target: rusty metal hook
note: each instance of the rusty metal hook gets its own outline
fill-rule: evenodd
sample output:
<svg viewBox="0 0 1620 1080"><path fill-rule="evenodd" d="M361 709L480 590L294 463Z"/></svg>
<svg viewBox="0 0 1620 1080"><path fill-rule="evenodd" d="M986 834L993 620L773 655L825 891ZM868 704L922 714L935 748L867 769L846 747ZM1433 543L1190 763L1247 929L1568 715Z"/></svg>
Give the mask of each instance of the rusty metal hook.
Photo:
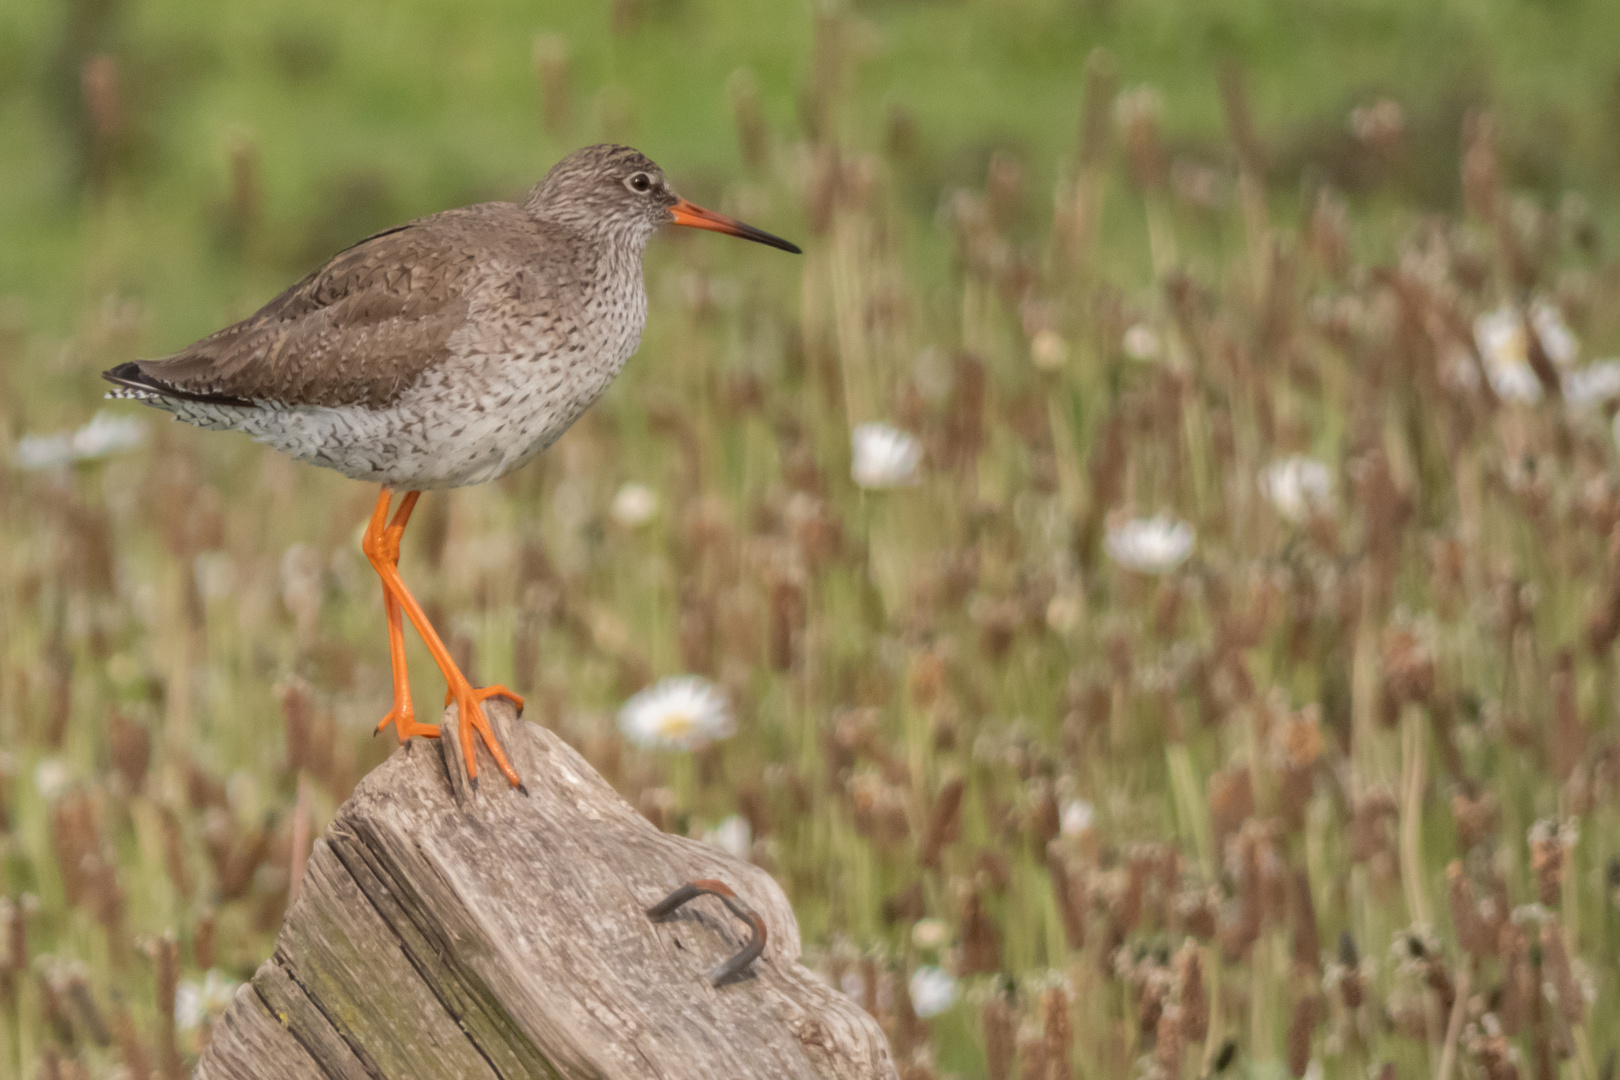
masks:
<svg viewBox="0 0 1620 1080"><path fill-rule="evenodd" d="M647 909L647 915L655 921L660 921L688 902L703 894L718 897L731 913L748 924L751 931L750 941L738 953L712 969L708 974L711 985L717 987L744 970L763 953L767 939L767 929L763 918L751 908L725 883L711 879L698 879L678 888L658 903Z"/></svg>

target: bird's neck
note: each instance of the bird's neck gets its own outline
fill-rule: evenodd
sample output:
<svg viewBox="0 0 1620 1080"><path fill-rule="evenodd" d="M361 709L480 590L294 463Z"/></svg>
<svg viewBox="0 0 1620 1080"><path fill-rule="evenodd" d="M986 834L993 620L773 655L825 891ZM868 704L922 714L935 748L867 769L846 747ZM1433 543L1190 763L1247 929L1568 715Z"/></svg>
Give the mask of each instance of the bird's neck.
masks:
<svg viewBox="0 0 1620 1080"><path fill-rule="evenodd" d="M652 230L643 222L605 219L599 216L581 213L570 213L567 209L538 206L532 204L527 209L538 220L573 236L577 251L585 255L583 262L595 267L594 279L606 286L620 278L640 278L643 255Z"/></svg>
<svg viewBox="0 0 1620 1080"><path fill-rule="evenodd" d="M599 228L587 236L586 248L593 256L594 271L590 277L595 288L608 292L624 294L637 292L642 289L643 259L647 238L646 233L627 229L613 230Z"/></svg>

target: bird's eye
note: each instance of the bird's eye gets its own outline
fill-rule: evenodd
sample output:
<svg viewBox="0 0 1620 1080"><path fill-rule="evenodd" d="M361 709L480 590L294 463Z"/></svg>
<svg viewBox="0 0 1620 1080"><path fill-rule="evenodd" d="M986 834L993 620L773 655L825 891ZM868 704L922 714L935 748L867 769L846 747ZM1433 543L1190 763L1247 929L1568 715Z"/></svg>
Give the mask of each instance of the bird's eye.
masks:
<svg viewBox="0 0 1620 1080"><path fill-rule="evenodd" d="M645 173L637 173L628 179L628 184L630 189L638 193L646 193L651 189L652 185L651 178Z"/></svg>

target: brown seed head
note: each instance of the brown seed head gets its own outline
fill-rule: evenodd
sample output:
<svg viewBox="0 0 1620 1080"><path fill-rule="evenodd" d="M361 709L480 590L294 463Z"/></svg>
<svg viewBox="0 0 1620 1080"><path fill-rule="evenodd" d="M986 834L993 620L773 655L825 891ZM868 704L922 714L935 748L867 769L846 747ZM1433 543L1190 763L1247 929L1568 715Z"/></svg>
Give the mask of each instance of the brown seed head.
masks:
<svg viewBox="0 0 1620 1080"><path fill-rule="evenodd" d="M1313 1034L1319 1021L1318 1014L1320 1010L1319 999L1314 993L1304 993L1295 998L1286 1040L1286 1060L1290 1074L1298 1080L1304 1076L1310 1063Z"/></svg>
<svg viewBox="0 0 1620 1080"><path fill-rule="evenodd" d="M1292 937L1293 962L1296 968L1320 975L1321 969L1319 933L1308 872L1302 868L1296 868L1292 875L1291 901L1293 930Z"/></svg>
<svg viewBox="0 0 1620 1080"><path fill-rule="evenodd" d="M1499 806L1495 797L1490 792L1483 792L1476 797L1470 797L1464 793L1453 794L1451 805L1460 850L1465 853L1471 851L1494 833L1498 827L1499 815Z"/></svg>
<svg viewBox="0 0 1620 1080"><path fill-rule="evenodd" d="M1001 970L1000 937L994 922L985 907L977 889L969 887L964 893L961 904L962 974L992 974Z"/></svg>
<svg viewBox="0 0 1620 1080"><path fill-rule="evenodd" d="M960 828L960 811L965 789L965 780L958 775L949 779L943 784L930 814L928 827L919 851L919 859L922 865L930 868L939 866L940 854L944 847L955 840Z"/></svg>
<svg viewBox="0 0 1620 1080"><path fill-rule="evenodd" d="M122 711L114 707L108 711L108 734L114 766L129 793L137 793L141 790L150 761L150 737L145 726L127 718Z"/></svg>
<svg viewBox="0 0 1620 1080"><path fill-rule="evenodd" d="M1018 1054L1021 1066L1021 1077L1025 1080L1048 1080L1048 1067L1047 1048L1043 1031L1032 1021L1026 1021L1020 1028L1018 1035Z"/></svg>
<svg viewBox="0 0 1620 1080"><path fill-rule="evenodd" d="M998 993L987 999L982 1012L982 1020L986 1044L987 1077L991 1080L1011 1080L1014 1055L1016 1051L1017 1022L1012 1010L1004 997Z"/></svg>
<svg viewBox="0 0 1620 1080"><path fill-rule="evenodd" d="M1207 1037L1210 1014L1210 1002L1203 978L1202 954L1198 944L1190 939L1183 944L1176 957L1176 978L1179 986L1178 997L1182 1035L1188 1043L1200 1043Z"/></svg>
<svg viewBox="0 0 1620 1080"><path fill-rule="evenodd" d="M1585 1000L1575 976L1565 943L1565 936L1559 921L1555 916L1543 920L1540 930L1540 941L1542 949L1543 967L1554 990L1560 1012L1568 1024L1577 1025L1584 1023Z"/></svg>
<svg viewBox="0 0 1620 1080"><path fill-rule="evenodd" d="M1061 986L1050 986L1041 997L1041 1010L1047 1080L1072 1080L1073 1070L1071 1060L1073 1041L1073 1033L1069 997Z"/></svg>
<svg viewBox="0 0 1620 1080"><path fill-rule="evenodd" d="M1562 877L1565 859L1566 840L1565 831L1548 819L1536 823L1529 832L1529 842L1532 872L1536 883L1539 902L1549 908L1557 908L1560 902Z"/></svg>
<svg viewBox="0 0 1620 1080"><path fill-rule="evenodd" d="M1142 190L1157 190L1163 186L1166 173L1165 156L1160 135L1159 120L1162 104L1158 93L1149 87L1140 87L1119 95L1115 104L1116 121L1122 129L1133 178Z"/></svg>
<svg viewBox="0 0 1620 1080"><path fill-rule="evenodd" d="M1174 1080L1180 1075L1184 1044L1190 1040L1184 1020L1183 1009L1177 1005L1168 1005L1160 1015L1155 1030L1154 1062L1161 1076Z"/></svg>
<svg viewBox="0 0 1620 1080"><path fill-rule="evenodd" d="M1061 852L1058 840L1048 845L1047 864L1068 947L1074 951L1083 950L1086 940L1086 911L1089 900L1089 889L1085 871L1071 867Z"/></svg>

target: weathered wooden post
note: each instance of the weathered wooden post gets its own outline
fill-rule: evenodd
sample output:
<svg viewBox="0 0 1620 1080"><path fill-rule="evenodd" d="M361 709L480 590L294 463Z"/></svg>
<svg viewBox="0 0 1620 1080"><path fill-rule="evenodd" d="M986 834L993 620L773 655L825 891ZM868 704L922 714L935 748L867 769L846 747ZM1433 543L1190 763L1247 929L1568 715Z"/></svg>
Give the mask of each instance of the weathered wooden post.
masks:
<svg viewBox="0 0 1620 1080"><path fill-rule="evenodd" d="M888 1078L896 1075L882 1031L859 1007L801 966L797 922L783 893L766 872L706 845L657 831L551 731L518 720L507 702L495 698L484 706L531 795L507 788L486 758L479 761L488 779L476 792L466 791L452 710L438 744L418 742L366 776L316 847L273 954L223 1016L196 1072L200 1080L402 1080L406 1078ZM764 919L770 931L765 952L745 973L718 988L705 974L744 945L748 929L711 896L692 901L664 922L651 922L645 911L677 886L701 877L725 881Z"/></svg>

